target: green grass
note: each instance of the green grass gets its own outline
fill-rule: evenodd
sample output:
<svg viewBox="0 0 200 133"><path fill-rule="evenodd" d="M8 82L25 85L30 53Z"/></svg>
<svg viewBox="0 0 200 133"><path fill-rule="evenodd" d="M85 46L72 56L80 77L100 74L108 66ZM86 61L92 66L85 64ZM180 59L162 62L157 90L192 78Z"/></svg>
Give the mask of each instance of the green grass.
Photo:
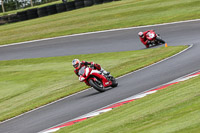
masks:
<svg viewBox="0 0 200 133"><path fill-rule="evenodd" d="M200 15L200 1L198 0L143 0L123 0L121 1L113 2L80 9L62 13L44 17L26 21L16 23L8 24L0 26L0 45L19 42L32 40L45 38L65 35L88 32L111 29L126 27L146 25L177 21L194 19L198 19Z"/></svg>
<svg viewBox="0 0 200 133"><path fill-rule="evenodd" d="M156 93L147 96L143 98L122 106L115 109L111 111L89 119L71 126L61 129L57 133L114 133L199 133L200 131L200 85L200 75L187 81L181 82L175 85L170 86L163 90L161 90Z"/></svg>
<svg viewBox="0 0 200 133"><path fill-rule="evenodd" d="M79 58L80 60L93 61L100 64L105 69L111 72L112 75L116 77L138 69L158 61L162 59L172 55L186 48L188 46L183 46L173 47L171 46L166 48L164 47L153 49L149 49L137 51L116 52L112 53L89 54L87 55L78 55L58 57L41 58L31 59L14 60L6 61L0 61L0 121L7 119L20 114L27 111L69 95L82 90L88 88L85 84L78 81L78 77L74 74L73 69L71 62L74 58Z"/></svg>

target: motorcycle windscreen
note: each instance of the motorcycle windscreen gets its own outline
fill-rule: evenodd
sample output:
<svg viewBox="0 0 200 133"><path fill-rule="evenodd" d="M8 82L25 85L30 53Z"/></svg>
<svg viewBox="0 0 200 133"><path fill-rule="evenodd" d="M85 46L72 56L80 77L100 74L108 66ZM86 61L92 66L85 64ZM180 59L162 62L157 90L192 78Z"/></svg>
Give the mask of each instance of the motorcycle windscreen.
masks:
<svg viewBox="0 0 200 133"><path fill-rule="evenodd" d="M78 74L81 75L83 75L85 72L85 66L82 66L84 67L80 67L82 68L80 69Z"/></svg>

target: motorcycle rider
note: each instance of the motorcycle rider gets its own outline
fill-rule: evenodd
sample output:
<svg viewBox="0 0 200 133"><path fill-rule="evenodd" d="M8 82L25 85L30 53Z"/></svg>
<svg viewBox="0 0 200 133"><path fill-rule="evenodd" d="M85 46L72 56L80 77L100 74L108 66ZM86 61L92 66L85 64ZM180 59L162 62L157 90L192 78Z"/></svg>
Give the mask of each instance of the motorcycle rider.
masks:
<svg viewBox="0 0 200 133"><path fill-rule="evenodd" d="M86 67L89 65L95 69L98 70L104 74L109 75L110 73L104 70L99 64L95 64L94 62L81 61L78 59L74 59L72 62L72 64L75 69L74 70L75 74L79 77L80 75L79 74L79 70L83 67L85 66Z"/></svg>
<svg viewBox="0 0 200 133"><path fill-rule="evenodd" d="M138 33L138 37L139 35L141 42L147 47L145 48L149 48L150 43L151 45L151 41L150 41L146 38L146 34L151 31L153 30L148 30L144 32L139 31L141 32Z"/></svg>

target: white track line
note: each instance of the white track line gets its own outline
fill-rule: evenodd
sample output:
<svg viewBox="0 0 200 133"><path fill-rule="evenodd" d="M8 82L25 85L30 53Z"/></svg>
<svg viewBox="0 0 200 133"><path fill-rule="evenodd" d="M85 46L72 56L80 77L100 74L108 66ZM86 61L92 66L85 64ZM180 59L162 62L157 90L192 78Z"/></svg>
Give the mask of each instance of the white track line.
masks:
<svg viewBox="0 0 200 133"><path fill-rule="evenodd" d="M162 26L167 25L178 24L192 22L200 21L200 19L193 19L195 20L190 20L182 21L167 23L160 24L150 25L143 26L133 27L124 28L114 29L101 31L91 32L76 34L63 36L48 38L36 40L29 41L16 43L5 45L1 45L0 48L3 47L11 46L16 45L24 44L29 43L43 41L57 39L70 37L79 36L92 34L101 33L116 31L128 30L132 29L136 29L150 27Z"/></svg>
<svg viewBox="0 0 200 133"><path fill-rule="evenodd" d="M176 24L191 22L200 21L200 19L196 19L194 20L181 21L177 22L167 23L152 25L143 26L135 27L124 28L108 30L102 31L92 32L77 34L64 36L49 38L37 40L29 41L18 43L16 43L5 45L0 46L0 48L3 47L17 45L28 43L36 42L41 41L56 39L68 37L78 36L85 35L100 33L108 32L113 31L127 30L132 29L137 29L146 27L150 27L154 26L153 27L165 25ZM31 112L47 106L57 102L63 100L67 98L83 92L88 90L92 88L90 88L85 90L84 90L69 96L63 98L58 100L45 105L32 110L24 113L22 114L7 120L0 122L0 124L16 118ZM127 74L119 77L117 78L121 78L138 71L140 71L147 68L159 63L168 59L172 57L169 57L163 60L146 67L143 68ZM179 54L180 54L185 51L191 48L193 45L190 46L190 47L186 49L181 52L176 54L176 55L172 56L173 57Z"/></svg>
<svg viewBox="0 0 200 133"><path fill-rule="evenodd" d="M29 111L14 117L1 122L0 123L1 124L11 120L19 117L32 112L39 109L55 103L68 98L70 97L89 90L92 88L88 88L88 89L78 92L68 96L55 101L39 107L35 109ZM191 45L186 49L185 49L182 51L172 56L162 60L153 64L137 70L124 75L117 78L115 79L118 79L126 76L139 71L146 69L152 66L162 62L169 59L174 57L188 50L193 47L193 44Z"/></svg>
<svg viewBox="0 0 200 133"><path fill-rule="evenodd" d="M187 48L182 51L181 51L178 53L169 57L162 60L158 62L152 64L143 68L137 70L129 73L121 76L117 78L121 78L131 74L142 70L148 68L152 66L160 63L165 61L178 55L184 52L193 47L193 44L191 44L191 46L190 44L188 48Z"/></svg>
<svg viewBox="0 0 200 133"><path fill-rule="evenodd" d="M164 84L158 86L144 91L132 96L114 103L107 105L101 108L94 111L88 113L79 117L73 119L56 125L44 130L39 132L40 133L51 133L57 131L61 128L66 127L66 126L61 127L57 127L60 126L69 122L71 122L75 120L82 119L86 118L87 119L98 115L102 113L110 111L114 108L117 108L115 107L110 107L110 106L120 103L131 100L135 99L134 100L142 98L150 94L152 94L158 91L159 90L154 90L156 89L169 84L177 82L177 83L190 79L199 75L200 74L196 75L191 75L196 73L200 71L199 70L194 72L193 72L189 74L188 74L176 79ZM123 103L122 105L124 105ZM109 107L111 108L108 108Z"/></svg>

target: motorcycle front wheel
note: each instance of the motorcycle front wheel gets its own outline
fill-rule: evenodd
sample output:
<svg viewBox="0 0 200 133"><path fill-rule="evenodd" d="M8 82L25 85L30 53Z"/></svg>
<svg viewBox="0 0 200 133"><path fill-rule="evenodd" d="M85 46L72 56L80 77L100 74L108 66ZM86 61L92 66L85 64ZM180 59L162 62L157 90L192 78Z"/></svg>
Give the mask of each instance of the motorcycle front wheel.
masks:
<svg viewBox="0 0 200 133"><path fill-rule="evenodd" d="M91 78L89 81L90 86L94 88L95 89L100 92L104 92L105 90L105 89L101 81L97 79L97 81L93 81Z"/></svg>
<svg viewBox="0 0 200 133"><path fill-rule="evenodd" d="M112 82L111 88L112 86L113 88L118 86L118 83L114 77L113 76L111 80Z"/></svg>

